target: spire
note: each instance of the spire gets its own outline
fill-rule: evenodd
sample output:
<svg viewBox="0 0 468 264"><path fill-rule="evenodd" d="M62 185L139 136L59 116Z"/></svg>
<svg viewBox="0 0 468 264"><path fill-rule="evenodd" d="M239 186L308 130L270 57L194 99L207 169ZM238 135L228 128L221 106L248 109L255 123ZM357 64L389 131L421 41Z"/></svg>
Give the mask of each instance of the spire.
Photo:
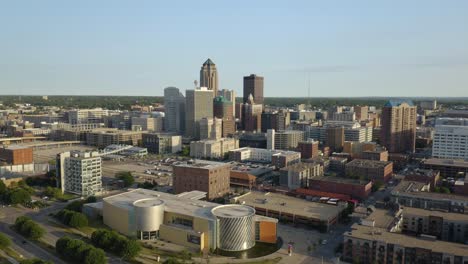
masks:
<svg viewBox="0 0 468 264"><path fill-rule="evenodd" d="M203 65L215 65L211 59L209 57L204 63Z"/></svg>

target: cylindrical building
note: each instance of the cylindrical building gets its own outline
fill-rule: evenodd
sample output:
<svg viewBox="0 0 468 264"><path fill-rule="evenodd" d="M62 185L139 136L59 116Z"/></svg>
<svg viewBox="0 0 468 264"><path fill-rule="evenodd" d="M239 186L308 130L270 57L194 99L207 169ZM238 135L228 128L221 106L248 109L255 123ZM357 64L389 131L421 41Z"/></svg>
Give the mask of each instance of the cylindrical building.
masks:
<svg viewBox="0 0 468 264"><path fill-rule="evenodd" d="M138 200L133 203L134 208L135 222L136 235L138 239L144 240L157 239L160 225L163 223L164 217L164 201L157 198L148 198L144 199Z"/></svg>
<svg viewBox="0 0 468 264"><path fill-rule="evenodd" d="M218 248L227 251L240 251L252 248L255 244L255 222L254 224L255 209L251 207L243 205L222 205L212 209L212 214L216 217L218 226Z"/></svg>

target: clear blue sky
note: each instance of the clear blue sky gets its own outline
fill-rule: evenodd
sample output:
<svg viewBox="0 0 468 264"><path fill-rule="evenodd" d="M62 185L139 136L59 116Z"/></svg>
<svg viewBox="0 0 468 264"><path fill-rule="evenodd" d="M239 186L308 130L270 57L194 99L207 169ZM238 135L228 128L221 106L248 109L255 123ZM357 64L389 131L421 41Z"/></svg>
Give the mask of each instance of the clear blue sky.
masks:
<svg viewBox="0 0 468 264"><path fill-rule="evenodd" d="M230 1L226 0L208 1L157 1L126 1L112 0L48 1L0 0L0 94L141 95L162 95L164 86L176 86L183 90L193 87L193 80L198 79L200 66L209 57L217 64L221 88L235 89L241 96L243 76L252 73L265 76L265 96L306 96L309 77L312 96L468 96L468 1L464 0L344 1L271 1Z"/></svg>

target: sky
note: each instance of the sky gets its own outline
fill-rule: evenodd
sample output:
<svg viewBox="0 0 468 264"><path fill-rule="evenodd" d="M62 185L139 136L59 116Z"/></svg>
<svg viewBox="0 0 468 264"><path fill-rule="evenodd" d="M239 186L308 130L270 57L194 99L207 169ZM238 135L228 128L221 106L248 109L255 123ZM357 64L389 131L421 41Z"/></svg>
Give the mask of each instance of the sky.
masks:
<svg viewBox="0 0 468 264"><path fill-rule="evenodd" d="M264 94L268 97L308 97L320 97L403 96L468 97L468 0L452 0L334 1L219 0L181 1L144 0L134 1L109 0L51 1L0 0L0 94L69 95L137 95L160 96L166 86L175 86L182 90L192 89L202 64L209 57L217 65L220 89L233 89L242 97L243 76L254 73L265 77Z"/></svg>

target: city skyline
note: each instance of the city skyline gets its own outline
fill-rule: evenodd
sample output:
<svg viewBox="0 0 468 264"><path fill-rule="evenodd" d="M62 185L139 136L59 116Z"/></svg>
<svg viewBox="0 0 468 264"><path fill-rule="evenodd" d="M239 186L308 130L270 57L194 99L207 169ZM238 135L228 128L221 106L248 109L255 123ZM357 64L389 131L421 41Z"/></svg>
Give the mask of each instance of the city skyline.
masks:
<svg viewBox="0 0 468 264"><path fill-rule="evenodd" d="M468 60L468 35L466 31L468 3L455 1L428 1L394 2L388 4L365 1L354 3L340 3L339 9L332 3L311 3L297 0L292 4L260 1L248 4L208 2L200 4L187 2L183 4L142 2L138 6L119 1L110 6L105 2L96 3L86 2L74 5L52 1L29 3L28 9L16 1L2 5L0 21L7 26L0 44L0 94L36 95L141 95L162 96L164 87L174 86L182 91L193 88L193 80L199 80L199 67L209 57L216 63L219 76L219 89L232 89L242 95L242 77L257 73L265 78L265 97L307 97L310 84L310 97L415 96L466 96Z"/></svg>

